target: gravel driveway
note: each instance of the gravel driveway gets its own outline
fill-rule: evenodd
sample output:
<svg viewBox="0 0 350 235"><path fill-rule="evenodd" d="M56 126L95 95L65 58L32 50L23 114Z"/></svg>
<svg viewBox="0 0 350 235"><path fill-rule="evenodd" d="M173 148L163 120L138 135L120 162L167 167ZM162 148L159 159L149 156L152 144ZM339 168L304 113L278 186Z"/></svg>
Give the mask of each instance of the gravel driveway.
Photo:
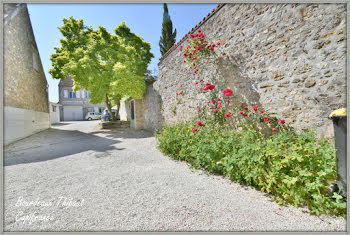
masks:
<svg viewBox="0 0 350 235"><path fill-rule="evenodd" d="M149 131L135 131L128 129L112 131L98 129L97 121L83 122L65 122L13 144L5 148L4 165L4 199L5 231L209 231L346 231L346 221L342 218L332 218L311 216L305 208L283 207L279 206L267 195L254 189L242 186L220 176L211 175L201 171L191 169L186 163L174 161L160 153L156 148L156 140Z"/></svg>

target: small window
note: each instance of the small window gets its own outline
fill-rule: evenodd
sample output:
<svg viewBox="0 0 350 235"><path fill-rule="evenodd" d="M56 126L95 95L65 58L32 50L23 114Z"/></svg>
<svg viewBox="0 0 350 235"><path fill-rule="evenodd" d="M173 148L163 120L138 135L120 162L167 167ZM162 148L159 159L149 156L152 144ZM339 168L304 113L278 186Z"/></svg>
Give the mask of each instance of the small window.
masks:
<svg viewBox="0 0 350 235"><path fill-rule="evenodd" d="M71 91L70 93L69 91L69 98L76 98L76 93Z"/></svg>
<svg viewBox="0 0 350 235"><path fill-rule="evenodd" d="M76 93L76 98L80 98L80 92L79 89Z"/></svg>
<svg viewBox="0 0 350 235"><path fill-rule="evenodd" d="M91 92L87 91L85 93L85 98L89 98L90 97L90 93Z"/></svg>
<svg viewBox="0 0 350 235"><path fill-rule="evenodd" d="M131 101L131 120L134 120L134 101Z"/></svg>
<svg viewBox="0 0 350 235"><path fill-rule="evenodd" d="M52 112L56 112L56 106L53 105L52 108Z"/></svg>
<svg viewBox="0 0 350 235"><path fill-rule="evenodd" d="M64 98L68 98L68 91L66 90L64 90Z"/></svg>

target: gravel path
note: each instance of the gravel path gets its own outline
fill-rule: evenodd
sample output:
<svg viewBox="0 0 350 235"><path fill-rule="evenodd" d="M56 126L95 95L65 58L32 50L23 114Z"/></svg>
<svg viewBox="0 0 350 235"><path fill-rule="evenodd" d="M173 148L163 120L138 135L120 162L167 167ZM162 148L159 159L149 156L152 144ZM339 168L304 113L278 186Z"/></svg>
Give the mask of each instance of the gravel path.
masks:
<svg viewBox="0 0 350 235"><path fill-rule="evenodd" d="M4 231L11 231L218 231L346 231L346 221L342 218L317 217L310 215L306 209L279 206L265 194L248 187L244 187L220 176L209 175L205 172L191 169L186 163L174 161L160 153L156 148L156 141L150 132L142 131L124 130L114 131L98 130L96 121L64 123L20 141L5 148L4 191L5 204L4 209L5 216Z"/></svg>

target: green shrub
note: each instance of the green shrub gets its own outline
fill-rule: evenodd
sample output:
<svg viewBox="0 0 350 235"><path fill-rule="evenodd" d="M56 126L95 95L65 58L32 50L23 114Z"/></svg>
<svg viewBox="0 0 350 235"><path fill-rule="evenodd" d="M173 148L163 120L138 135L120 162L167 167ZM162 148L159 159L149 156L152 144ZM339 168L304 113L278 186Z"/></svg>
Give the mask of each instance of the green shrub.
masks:
<svg viewBox="0 0 350 235"><path fill-rule="evenodd" d="M346 210L346 204L340 195L335 194L333 198L328 197L328 188L330 184L336 182L336 160L335 149L328 139L318 138L310 131L305 131L298 135L291 131L284 130L267 138L260 132L252 128L244 129L240 131L208 124L194 133L190 130L199 126L194 126L193 121L189 121L166 127L156 136L159 143L159 149L165 154L175 159L189 162L194 168L206 170L213 173L222 174L239 183L252 186L273 196L276 202L280 204L291 204L298 207L307 206L313 214L340 215L345 216Z"/></svg>

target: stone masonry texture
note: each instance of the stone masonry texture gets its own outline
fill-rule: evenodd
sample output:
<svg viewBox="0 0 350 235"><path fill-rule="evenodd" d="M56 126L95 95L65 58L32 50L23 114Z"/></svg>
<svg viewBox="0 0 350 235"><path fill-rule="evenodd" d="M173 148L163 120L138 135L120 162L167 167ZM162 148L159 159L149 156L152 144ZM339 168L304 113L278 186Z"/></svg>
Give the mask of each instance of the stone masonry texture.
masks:
<svg viewBox="0 0 350 235"><path fill-rule="evenodd" d="M219 41L223 44L215 49L219 56L216 63L206 65L206 68L201 70L203 74L194 77L183 62L183 57L178 50L180 45L187 46L186 39L163 58L159 64L159 80L153 84L154 88L160 95L162 106L161 116L166 123L172 123L191 118L195 115L195 111L189 109L187 105L196 106L196 98L191 89L186 92L185 97L193 99L188 103L177 104L176 98L177 84L184 84L184 87L193 87L194 82L202 78L206 82L215 82L220 90L227 87L233 88L235 94L239 97L237 102L244 102L250 105L258 104L278 118L286 119L287 123L299 130L306 128L316 130L318 134L329 136L333 135L332 122L327 117L333 110L346 106L346 4L225 4L194 31L201 30L205 33L209 41ZM221 52L226 52L227 56L221 56Z"/></svg>
<svg viewBox="0 0 350 235"><path fill-rule="evenodd" d="M49 113L49 108L47 87L47 83L36 44L26 4L5 4L4 11L4 106L8 106L30 110Z"/></svg>

